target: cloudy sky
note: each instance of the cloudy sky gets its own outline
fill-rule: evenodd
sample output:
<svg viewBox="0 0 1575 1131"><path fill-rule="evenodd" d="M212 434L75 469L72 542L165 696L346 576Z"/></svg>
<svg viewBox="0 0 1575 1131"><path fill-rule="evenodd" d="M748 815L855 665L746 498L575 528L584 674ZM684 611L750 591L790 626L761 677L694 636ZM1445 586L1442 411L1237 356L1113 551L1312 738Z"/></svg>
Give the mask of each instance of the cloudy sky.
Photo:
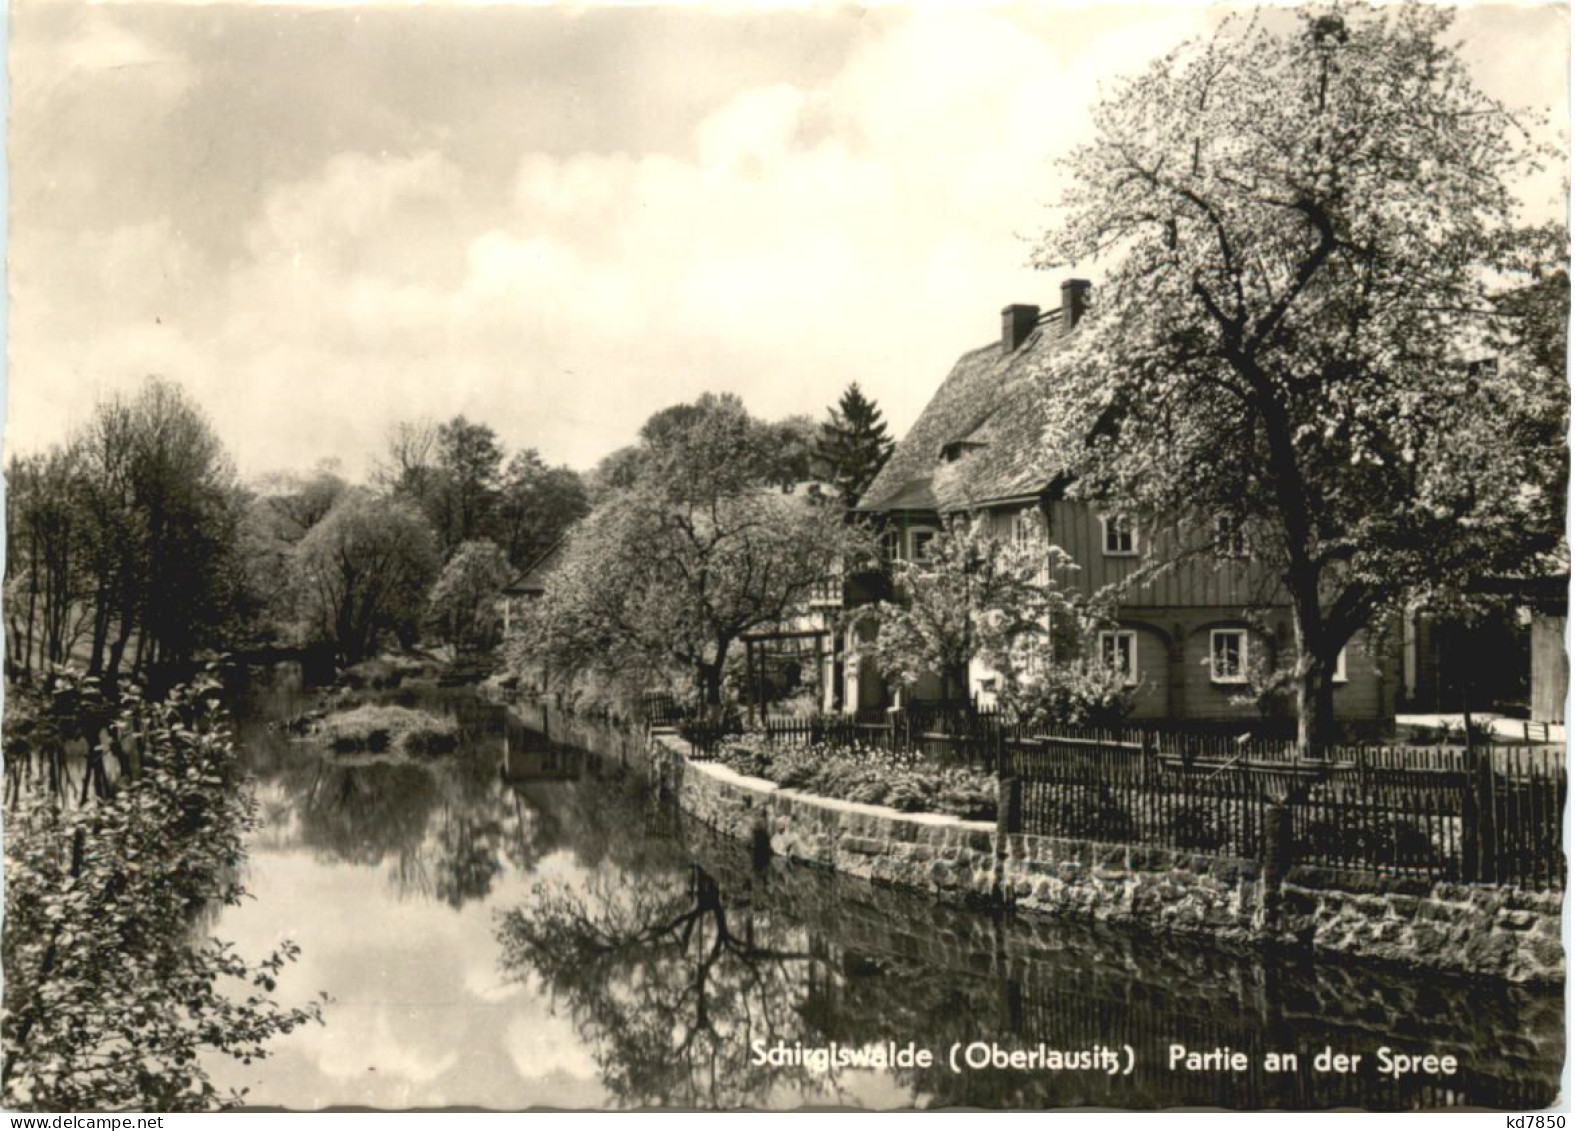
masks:
<svg viewBox="0 0 1575 1131"><path fill-rule="evenodd" d="M462 414L490 423L507 442L583 468L627 441L653 410L708 390L737 390L760 416L821 412L852 379L876 397L900 435L961 351L994 337L1005 302L1055 304L1058 279L1024 266L1059 184L1053 158L1081 136L1100 81L1140 66L1220 15L1199 6L1012 7L566 8L137 4L12 0L9 445L25 451L62 438L100 396L156 373L181 381L207 411L247 475L336 457L360 473L396 420ZM1457 26L1482 86L1516 105L1566 107L1568 25L1562 6L1467 8Z"/></svg>

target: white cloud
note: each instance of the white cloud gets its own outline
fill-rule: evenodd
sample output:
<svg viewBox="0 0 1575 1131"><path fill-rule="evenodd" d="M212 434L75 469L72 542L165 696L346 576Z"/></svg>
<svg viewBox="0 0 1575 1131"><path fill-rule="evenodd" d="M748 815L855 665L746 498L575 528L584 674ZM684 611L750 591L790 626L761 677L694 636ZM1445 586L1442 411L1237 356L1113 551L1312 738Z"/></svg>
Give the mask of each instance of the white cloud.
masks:
<svg viewBox="0 0 1575 1131"><path fill-rule="evenodd" d="M687 153L520 152L504 192L433 147L409 154L337 153L308 177L272 186L245 227L244 256L215 276L200 273L172 226L132 228L97 238L23 232L17 244L16 415L29 435L59 432L42 387L91 374L161 372L185 381L210 409L245 469L311 463L328 454L362 466L397 418L462 412L493 424L509 443L583 465L630 439L651 411L708 389L736 389L760 415L821 411L851 379L861 381L899 431L916 415L958 352L992 337L996 310L1009 301L1057 302L1056 279L1026 269L1032 236L1045 226L1058 181L1052 158L1083 136L1101 78L1132 71L1203 26L1206 13L1195 7L1136 11L917 10L852 49L840 71L816 82L770 83L740 92L695 123ZM106 35L103 53L135 52Z"/></svg>
<svg viewBox="0 0 1575 1131"><path fill-rule="evenodd" d="M196 79L196 70L188 59L157 46L120 23L94 13L84 19L75 34L61 41L40 64L23 70L16 80L18 97L66 81L107 80L126 85L135 84L142 96L157 95L170 102L186 94Z"/></svg>

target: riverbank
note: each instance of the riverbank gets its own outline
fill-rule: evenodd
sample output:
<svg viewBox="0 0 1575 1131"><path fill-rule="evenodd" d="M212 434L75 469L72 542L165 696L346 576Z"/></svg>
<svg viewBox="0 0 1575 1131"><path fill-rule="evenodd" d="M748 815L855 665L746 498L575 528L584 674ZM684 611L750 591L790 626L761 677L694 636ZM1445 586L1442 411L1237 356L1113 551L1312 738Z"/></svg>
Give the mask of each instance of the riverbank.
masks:
<svg viewBox="0 0 1575 1131"><path fill-rule="evenodd" d="M934 814L915 814L810 795L689 758L686 746L674 733L655 731L648 750L657 777L686 814L714 830L751 844L758 855L773 855L929 896L945 903L1010 908L1017 912L1126 924L1150 931L1200 936L1255 946L1286 947L1534 984L1563 982L1562 893L1375 876L1304 867L1273 867L1251 860L1004 832L997 824Z"/></svg>

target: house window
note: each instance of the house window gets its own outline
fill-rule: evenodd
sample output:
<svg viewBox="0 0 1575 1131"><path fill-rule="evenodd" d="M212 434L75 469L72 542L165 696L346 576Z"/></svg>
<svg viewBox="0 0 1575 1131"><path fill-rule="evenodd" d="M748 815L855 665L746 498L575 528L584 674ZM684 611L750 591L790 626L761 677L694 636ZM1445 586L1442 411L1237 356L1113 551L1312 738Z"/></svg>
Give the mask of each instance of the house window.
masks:
<svg viewBox="0 0 1575 1131"><path fill-rule="evenodd" d="M1247 682L1247 650L1248 646L1247 631L1240 629L1211 630L1210 639L1210 679L1216 683L1238 684Z"/></svg>
<svg viewBox="0 0 1575 1131"><path fill-rule="evenodd" d="M1014 513L1012 524L1012 541L1019 546L1035 546L1041 541L1041 524L1031 509Z"/></svg>
<svg viewBox="0 0 1575 1131"><path fill-rule="evenodd" d="M1216 516L1215 531L1215 541L1216 551L1221 557L1232 558L1246 557L1246 544L1240 516L1228 513L1222 513Z"/></svg>
<svg viewBox="0 0 1575 1131"><path fill-rule="evenodd" d="M1344 683L1348 681L1347 668L1347 650L1343 646L1337 655L1332 679L1333 683Z"/></svg>
<svg viewBox="0 0 1575 1131"><path fill-rule="evenodd" d="M882 555L888 561L896 561L901 559L901 535L899 531L894 529L887 529L882 536Z"/></svg>
<svg viewBox="0 0 1575 1131"><path fill-rule="evenodd" d="M929 556L929 548L935 536L935 530L914 530L910 536L912 553L910 558L914 561L923 561Z"/></svg>
<svg viewBox="0 0 1575 1131"><path fill-rule="evenodd" d="M1135 526L1129 515L1112 515L1102 517L1103 531L1103 553L1108 556L1126 556L1135 555L1137 551L1137 542Z"/></svg>
<svg viewBox="0 0 1575 1131"><path fill-rule="evenodd" d="M1102 631L1099 635L1100 656L1104 665L1120 672L1126 685L1132 686L1138 683L1137 648L1136 633L1128 630L1113 631Z"/></svg>

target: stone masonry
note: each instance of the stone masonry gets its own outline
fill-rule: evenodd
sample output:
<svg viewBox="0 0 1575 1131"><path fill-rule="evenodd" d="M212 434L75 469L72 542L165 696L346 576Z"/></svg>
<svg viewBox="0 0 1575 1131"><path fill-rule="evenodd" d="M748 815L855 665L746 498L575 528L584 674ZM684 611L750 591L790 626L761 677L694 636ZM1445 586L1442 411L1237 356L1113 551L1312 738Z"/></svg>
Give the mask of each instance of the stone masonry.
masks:
<svg viewBox="0 0 1575 1131"><path fill-rule="evenodd" d="M650 751L655 775L685 813L724 835L751 843L756 851L919 893L953 904L1010 905L1020 912L1123 924L1154 931L1200 935L1236 943L1275 944L1525 982L1563 981L1562 893L1362 876L1324 869L1290 868L1284 875L1255 861L1021 834L999 834L996 824L823 798L687 758L676 735L653 734Z"/></svg>

